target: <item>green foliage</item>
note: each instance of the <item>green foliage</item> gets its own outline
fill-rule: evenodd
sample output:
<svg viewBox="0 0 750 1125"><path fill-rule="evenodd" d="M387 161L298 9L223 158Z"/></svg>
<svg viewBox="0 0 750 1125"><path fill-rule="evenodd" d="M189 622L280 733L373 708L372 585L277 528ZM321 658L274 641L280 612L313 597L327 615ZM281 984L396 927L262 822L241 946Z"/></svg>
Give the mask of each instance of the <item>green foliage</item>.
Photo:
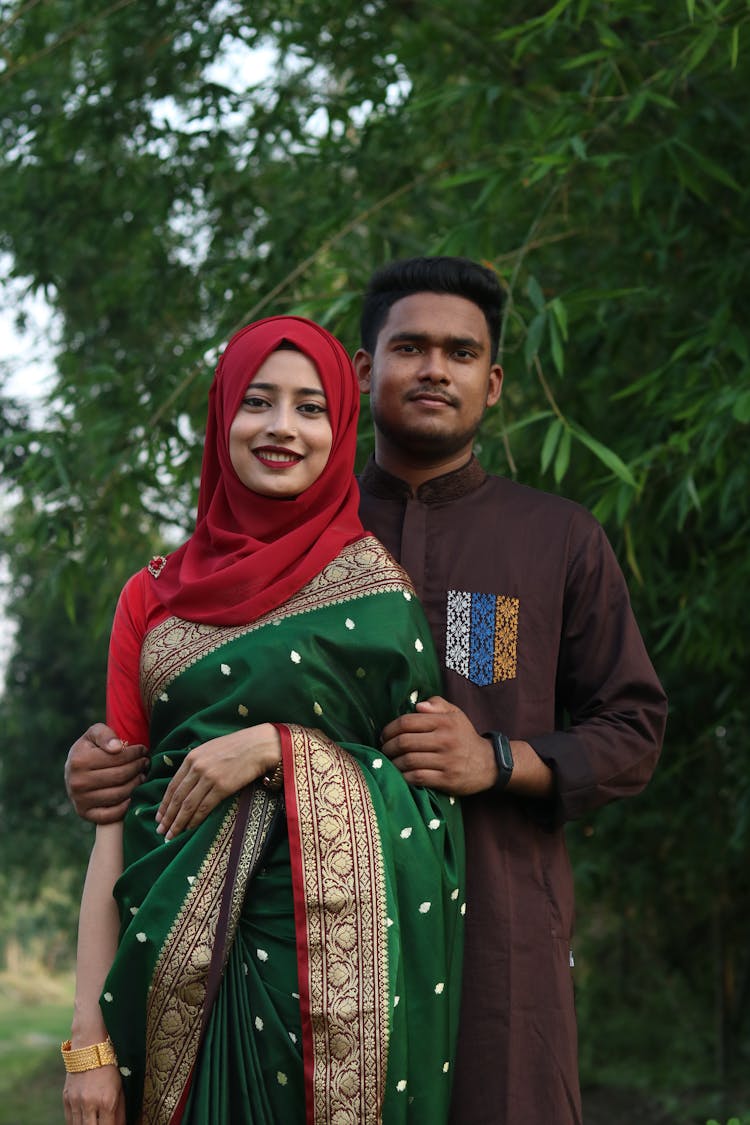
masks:
<svg viewBox="0 0 750 1125"><path fill-rule="evenodd" d="M666 5L655 0L579 0L412 4L279 0L246 6L232 0L0 1L0 152L0 249L12 254L14 274L44 292L61 319L56 385L34 424L0 397L0 457L19 498L7 536L19 638L2 716L10 723L1 781L3 809L38 809L37 823L68 823L58 780L65 745L101 710L102 636L125 575L190 526L207 389L218 348L236 326L266 312L297 311L321 319L355 349L359 294L372 268L389 257L423 253L463 253L495 267L508 295L501 343L506 377L502 407L485 419L480 454L488 467L579 499L604 521L629 577L640 622L671 699L671 722L661 768L644 796L570 830L580 889L582 1058L594 1077L616 1056L622 1072L726 1089L747 1070L750 961L748 950L750 783L747 698L750 358L747 341L750 153L744 141L750 76L747 0ZM261 46L274 61L266 73L246 50ZM660 1043L655 1032L667 1012L671 1033ZM628 1015L649 1003L647 1026Z"/></svg>
<svg viewBox="0 0 750 1125"><path fill-rule="evenodd" d="M62 1089L64 1078L58 1044L69 1035L73 998L72 979L52 978L46 972L43 976L38 968L25 964L23 974L17 977L4 972L0 977L0 1056L2 1063L0 1070L0 1125L49 1125L62 1119Z"/></svg>

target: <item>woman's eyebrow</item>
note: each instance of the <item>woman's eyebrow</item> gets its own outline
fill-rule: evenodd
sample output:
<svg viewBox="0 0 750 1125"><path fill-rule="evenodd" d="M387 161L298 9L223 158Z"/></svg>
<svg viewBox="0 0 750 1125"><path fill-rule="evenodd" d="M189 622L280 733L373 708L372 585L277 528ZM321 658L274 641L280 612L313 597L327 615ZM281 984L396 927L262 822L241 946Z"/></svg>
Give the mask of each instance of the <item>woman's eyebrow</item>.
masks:
<svg viewBox="0 0 750 1125"><path fill-rule="evenodd" d="M302 396L315 395L325 399L325 392L319 388L296 388L294 392L297 396ZM278 391L280 387L276 384L263 382L258 382L252 381L247 388L247 392L254 388L269 391Z"/></svg>

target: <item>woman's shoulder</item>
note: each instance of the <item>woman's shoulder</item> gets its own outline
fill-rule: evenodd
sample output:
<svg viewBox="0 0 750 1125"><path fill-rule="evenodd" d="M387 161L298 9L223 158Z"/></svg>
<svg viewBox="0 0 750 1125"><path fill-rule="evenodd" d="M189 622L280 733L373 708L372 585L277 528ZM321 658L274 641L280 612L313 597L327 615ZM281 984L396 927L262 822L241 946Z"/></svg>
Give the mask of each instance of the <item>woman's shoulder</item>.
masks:
<svg viewBox="0 0 750 1125"><path fill-rule="evenodd" d="M374 536L366 534L347 545L312 579L283 605L263 618L263 622L282 617L320 610L360 598L399 593L407 602L417 598L413 584L404 570Z"/></svg>
<svg viewBox="0 0 750 1125"><path fill-rule="evenodd" d="M383 592L401 592L411 596L415 594L414 586L406 572L376 537L368 533L360 538L346 545L331 563L326 566L316 580L319 590L338 588L343 592L350 588L353 595Z"/></svg>
<svg viewBox="0 0 750 1125"><path fill-rule="evenodd" d="M163 556L154 556L147 564L129 578L122 589L118 602L117 616L125 615L133 622L137 622L143 632L154 626L154 619L164 615L164 608L159 598L154 580L158 575L166 560Z"/></svg>

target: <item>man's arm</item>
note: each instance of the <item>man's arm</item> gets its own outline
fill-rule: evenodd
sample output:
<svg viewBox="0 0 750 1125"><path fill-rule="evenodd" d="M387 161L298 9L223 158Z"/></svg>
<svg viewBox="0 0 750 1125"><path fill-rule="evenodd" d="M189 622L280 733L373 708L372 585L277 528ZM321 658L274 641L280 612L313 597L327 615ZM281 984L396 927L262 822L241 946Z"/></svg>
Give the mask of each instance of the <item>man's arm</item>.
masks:
<svg viewBox="0 0 750 1125"><path fill-rule="evenodd" d="M78 815L97 824L108 824L122 819L129 804L131 794L148 769L149 760L144 746L124 744L110 727L96 722L70 747L65 766L65 784L68 795Z"/></svg>
<svg viewBox="0 0 750 1125"><path fill-rule="evenodd" d="M441 697L436 696L417 704L415 713L400 716L382 731L382 750L400 770L410 784L431 788L459 796L464 796L490 789L499 777L492 742L478 733L465 713ZM515 740L511 742L514 764L506 790L520 796L542 798L553 796L555 787L554 773L526 741Z"/></svg>

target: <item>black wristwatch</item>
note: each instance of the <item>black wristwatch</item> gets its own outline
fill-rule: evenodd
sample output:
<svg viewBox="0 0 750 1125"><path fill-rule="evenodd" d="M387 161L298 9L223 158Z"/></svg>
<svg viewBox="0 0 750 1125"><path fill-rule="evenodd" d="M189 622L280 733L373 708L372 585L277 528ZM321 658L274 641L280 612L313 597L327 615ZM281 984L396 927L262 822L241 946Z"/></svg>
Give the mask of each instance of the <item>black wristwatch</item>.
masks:
<svg viewBox="0 0 750 1125"><path fill-rule="evenodd" d="M500 732L490 731L483 735L491 741L498 772L498 777L490 790L497 793L503 792L507 786L515 766L509 738Z"/></svg>

